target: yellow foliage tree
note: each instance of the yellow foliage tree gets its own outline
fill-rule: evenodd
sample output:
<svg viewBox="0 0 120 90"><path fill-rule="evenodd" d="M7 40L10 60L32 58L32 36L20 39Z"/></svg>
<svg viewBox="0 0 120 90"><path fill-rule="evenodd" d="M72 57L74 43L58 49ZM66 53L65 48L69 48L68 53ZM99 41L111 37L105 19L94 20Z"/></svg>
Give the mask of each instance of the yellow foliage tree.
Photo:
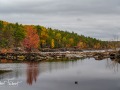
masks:
<svg viewBox="0 0 120 90"><path fill-rule="evenodd" d="M43 47L46 43L46 41L48 37L48 33L46 28L45 27L41 27L41 32L40 37L41 41L40 39L40 43Z"/></svg>
<svg viewBox="0 0 120 90"><path fill-rule="evenodd" d="M70 38L69 41L70 46L72 46L74 42L74 39L72 38Z"/></svg>
<svg viewBox="0 0 120 90"><path fill-rule="evenodd" d="M99 49L101 47L100 43L96 43L94 46L95 49Z"/></svg>
<svg viewBox="0 0 120 90"><path fill-rule="evenodd" d="M83 44L85 43L80 41L77 45L79 48L83 49L86 45L87 44Z"/></svg>
<svg viewBox="0 0 120 90"><path fill-rule="evenodd" d="M54 48L55 47L54 40L53 38L51 41L51 48Z"/></svg>

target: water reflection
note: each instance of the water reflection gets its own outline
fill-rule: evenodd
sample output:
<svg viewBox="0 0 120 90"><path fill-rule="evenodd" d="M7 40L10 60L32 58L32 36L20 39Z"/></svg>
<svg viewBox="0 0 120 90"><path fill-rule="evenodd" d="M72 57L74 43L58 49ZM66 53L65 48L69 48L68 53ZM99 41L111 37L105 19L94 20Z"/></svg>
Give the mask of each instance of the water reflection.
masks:
<svg viewBox="0 0 120 90"><path fill-rule="evenodd" d="M53 73L51 72L53 71L57 70L56 71L61 69L62 70L66 69L75 65L76 63L77 65L77 61L65 61L63 62L48 62L34 63L36 62L32 63L34 62L30 63L27 63L27 68L26 72L27 70L26 75L27 76L26 79L27 77L26 81L28 85L32 85L35 81L36 84L39 75L39 78L41 74L45 72Z"/></svg>
<svg viewBox="0 0 120 90"><path fill-rule="evenodd" d="M9 78L7 79L14 78L19 78L22 74L22 70L19 68L22 67L22 64L16 63L1 63L0 66L0 70L13 70L10 72L8 72L0 75L0 80L5 79L6 79Z"/></svg>
<svg viewBox="0 0 120 90"><path fill-rule="evenodd" d="M120 65L119 64L120 64L120 59L110 59L110 58L106 58L107 59L97 60L97 61L100 61L101 62L101 61L106 61L106 68L109 68L110 70L113 70L116 73L117 73ZM96 59L95 59L96 60Z"/></svg>
<svg viewBox="0 0 120 90"><path fill-rule="evenodd" d="M21 90L22 89L31 90L35 89L36 90L102 90L119 90L120 80L120 73L118 70L120 69L120 65L118 61L117 63L118 60L114 60L106 59L99 61L92 58L88 59L75 61L70 61L64 62L66 61L54 62L49 62L31 63L16 63L0 64L0 68L6 69L10 68L14 71L7 74L5 75L7 76L2 75L3 77L1 78L6 78L4 77L11 78L15 78L15 80L22 81L20 88L19 86L15 88L9 88L5 87L1 90ZM113 72L114 68L115 70L116 73ZM1 88L0 86L0 90L2 89ZM74 83L78 82L77 83L77 84Z"/></svg>
<svg viewBox="0 0 120 90"><path fill-rule="evenodd" d="M27 84L32 85L34 80L36 83L39 73L39 64L37 63L27 63L27 82L26 80Z"/></svg>
<svg viewBox="0 0 120 90"><path fill-rule="evenodd" d="M111 61L107 60L108 66L110 68L114 70L114 72L118 72L119 69L120 59L111 59Z"/></svg>
<svg viewBox="0 0 120 90"><path fill-rule="evenodd" d="M73 66L77 65L77 61L76 60L74 61L65 61L49 62L44 62L36 63L38 62L24 63L12 63L7 60L7 61L5 60L1 60L5 62L0 64L0 69L3 70L9 70L7 69L12 70L14 71L0 75L0 80L8 78L8 79L13 78L20 79L18 78L22 77L26 78L26 83L29 85L31 85L35 82L36 83L41 74L46 72L51 73L53 72L51 71L63 70Z"/></svg>

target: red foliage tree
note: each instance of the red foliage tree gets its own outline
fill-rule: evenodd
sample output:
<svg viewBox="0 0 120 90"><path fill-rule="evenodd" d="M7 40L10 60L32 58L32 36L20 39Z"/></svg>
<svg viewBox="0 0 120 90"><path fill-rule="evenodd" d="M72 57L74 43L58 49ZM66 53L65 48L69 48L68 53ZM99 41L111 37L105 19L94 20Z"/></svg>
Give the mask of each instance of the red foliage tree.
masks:
<svg viewBox="0 0 120 90"><path fill-rule="evenodd" d="M36 30L33 26L26 26L26 37L23 41L23 45L26 49L26 51L31 52L32 49L37 49L39 45L39 37Z"/></svg>

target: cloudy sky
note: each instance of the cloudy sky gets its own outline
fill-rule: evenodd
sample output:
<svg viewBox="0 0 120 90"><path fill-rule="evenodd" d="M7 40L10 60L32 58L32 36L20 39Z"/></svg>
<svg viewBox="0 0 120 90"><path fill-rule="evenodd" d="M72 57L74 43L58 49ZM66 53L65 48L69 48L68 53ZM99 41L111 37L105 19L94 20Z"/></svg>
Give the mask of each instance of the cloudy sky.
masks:
<svg viewBox="0 0 120 90"><path fill-rule="evenodd" d="M115 36L120 38L120 0L0 0L0 20L4 20L6 21L15 23L16 22L24 24L30 24L41 25L58 29L62 30L66 30L71 32L73 31L79 34L84 34L82 35L94 37L103 40L111 40L115 38Z"/></svg>

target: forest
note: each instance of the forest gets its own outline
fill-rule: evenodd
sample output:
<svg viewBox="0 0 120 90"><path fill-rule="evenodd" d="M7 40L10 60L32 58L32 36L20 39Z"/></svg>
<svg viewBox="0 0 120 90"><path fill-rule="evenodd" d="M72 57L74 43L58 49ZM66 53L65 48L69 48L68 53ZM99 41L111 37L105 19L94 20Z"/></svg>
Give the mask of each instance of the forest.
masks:
<svg viewBox="0 0 120 90"><path fill-rule="evenodd" d="M43 26L37 25L24 25L17 23L11 23L4 21L0 20L0 50L12 50L13 48L20 47L27 51L32 51L30 50L36 49L41 50L43 48L57 49L60 48L69 48L86 49L103 49L112 48L116 45L108 41L102 41L95 38L89 37L87 37L83 35L78 35L78 34L74 32L62 31L57 29L47 28Z"/></svg>

